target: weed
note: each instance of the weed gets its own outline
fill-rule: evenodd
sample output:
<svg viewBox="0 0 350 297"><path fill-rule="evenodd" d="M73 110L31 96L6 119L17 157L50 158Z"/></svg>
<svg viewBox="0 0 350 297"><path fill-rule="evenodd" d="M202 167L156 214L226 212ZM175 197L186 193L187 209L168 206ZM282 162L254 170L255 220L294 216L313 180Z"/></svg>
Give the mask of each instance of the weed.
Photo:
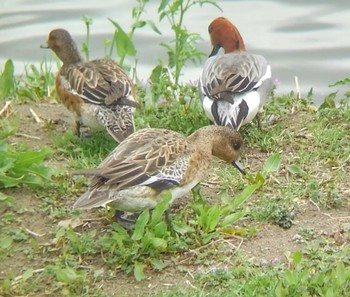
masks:
<svg viewBox="0 0 350 297"><path fill-rule="evenodd" d="M132 9L132 13L133 23L130 30L126 33L123 29L115 20L109 19L115 27L115 32L112 41L107 42L110 46L109 53L109 57L111 57L115 46L119 58L118 62L121 66L124 64L125 57L128 56L136 57L136 49L134 44L132 40L134 33L137 28L141 28L147 25L156 33L161 34L161 33L156 26L152 20L142 20L141 16L144 14L146 5L150 0L137 0L137 5Z"/></svg>
<svg viewBox="0 0 350 297"><path fill-rule="evenodd" d="M5 141L0 141L0 152L3 157L0 161L0 189L1 189L23 185L27 185L33 187L43 186L45 184L51 181L51 173L50 169L43 165L43 161L52 155L52 151L47 148L43 148L38 151L26 151L20 152L12 150Z"/></svg>
<svg viewBox="0 0 350 297"><path fill-rule="evenodd" d="M183 66L189 61L194 63L201 62L201 58L206 55L205 53L197 51L196 44L201 38L198 33L190 33L183 23L185 16L190 9L195 6L202 6L205 4L209 4L221 10L216 1L208 0L201 0L197 1L191 0L182 1L176 0L172 1L166 0L162 0L159 5L158 10L160 22L161 20L166 19L175 35L174 40L169 43L160 43L167 50L168 56L168 63L170 70L174 69L174 84L178 85Z"/></svg>
<svg viewBox="0 0 350 297"><path fill-rule="evenodd" d="M16 88L16 82L14 74L14 65L11 59L10 59L5 62L5 63L3 72L0 75L0 98L3 100L10 97L14 97L16 93L15 94Z"/></svg>
<svg viewBox="0 0 350 297"><path fill-rule="evenodd" d="M149 103L149 101L145 101L141 109L136 111L135 118L136 126L139 128L143 128L149 126L155 128L164 128L180 132L186 135L190 134L199 128L208 124L208 121L204 114L199 101L197 98L197 90L195 85L184 85L180 87L180 100L178 101L171 97L171 92L160 92L157 94L163 94L161 98L159 98L158 104ZM165 84L162 88L167 88ZM168 88L172 88L169 84Z"/></svg>
<svg viewBox="0 0 350 297"><path fill-rule="evenodd" d="M90 26L92 25L93 21L91 17L87 16L83 16L82 19L85 25L86 29L86 36L85 40L82 45L82 51L85 55L85 59L88 61L89 61L90 49Z"/></svg>
<svg viewBox="0 0 350 297"><path fill-rule="evenodd" d="M18 82L17 90L16 95L17 100L21 102L36 101L42 101L50 97L55 97L55 86L54 88L55 81L55 76L51 69L51 65L48 61L44 60L40 64L39 68L32 64L25 66L25 73Z"/></svg>

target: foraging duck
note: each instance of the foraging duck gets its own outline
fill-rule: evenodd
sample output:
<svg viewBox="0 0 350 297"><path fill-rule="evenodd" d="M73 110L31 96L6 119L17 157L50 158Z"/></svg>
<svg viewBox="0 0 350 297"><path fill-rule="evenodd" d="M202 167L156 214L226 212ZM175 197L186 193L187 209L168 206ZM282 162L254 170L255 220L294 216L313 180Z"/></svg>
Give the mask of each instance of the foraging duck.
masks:
<svg viewBox="0 0 350 297"><path fill-rule="evenodd" d="M67 109L74 113L76 121L76 132L80 137L80 127L81 123L93 129L106 129L111 136L119 143L134 132L133 109L139 106L135 99L134 87L131 81L121 66L108 59L100 59L89 61L84 61L80 54L76 45L69 32L63 29L55 29L50 32L47 41L47 46L40 46L43 48L49 48L56 54L63 64L57 75L55 84L58 96Z"/></svg>
<svg viewBox="0 0 350 297"><path fill-rule="evenodd" d="M252 121L261 109L264 103L267 99L272 89L271 69L266 60L263 56L247 53L243 39L238 30L230 21L223 17L213 19L208 28L213 48L204 66L199 83L199 89L201 94L202 106L208 118L217 125L227 126L232 127L238 130L241 126ZM222 55L217 55L221 47L226 52ZM257 125L261 126L259 120Z"/></svg>
<svg viewBox="0 0 350 297"><path fill-rule="evenodd" d="M73 174L93 176L88 191L78 198L73 207L75 209L89 209L105 205L112 202L114 207L118 210L129 212L140 212L146 209L153 209L158 202L162 200L164 192L168 190L173 194L170 203L186 194L204 178L210 167L212 155L234 165L240 172L245 173L239 161L239 157L242 146L242 138L236 130L228 127L216 126L206 126L198 130L191 135L186 137L174 131L163 129L148 128L137 131L124 140L96 169L85 169L74 172Z"/></svg>

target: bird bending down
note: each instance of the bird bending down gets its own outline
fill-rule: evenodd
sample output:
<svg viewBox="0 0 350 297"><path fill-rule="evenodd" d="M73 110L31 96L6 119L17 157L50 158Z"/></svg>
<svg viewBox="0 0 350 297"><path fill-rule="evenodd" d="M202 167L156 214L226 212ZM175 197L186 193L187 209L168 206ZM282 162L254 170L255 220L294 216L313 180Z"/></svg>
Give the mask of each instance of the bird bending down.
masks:
<svg viewBox="0 0 350 297"><path fill-rule="evenodd" d="M100 59L89 61L84 61L80 54L76 45L69 32L63 29L55 29L50 32L47 41L47 46L40 46L43 48L49 48L56 54L63 64L57 75L55 84L58 96L65 107L69 110L74 113L76 121L76 132L80 137L80 125L83 124L93 129L98 130L105 129L118 143L134 132L134 125L133 114L134 108L139 106L135 99L134 87L130 79L121 66L109 59Z"/></svg>
<svg viewBox="0 0 350 297"><path fill-rule="evenodd" d="M171 130L150 128L140 130L132 134L124 141L95 169L85 169L73 172L73 174L93 176L88 191L78 198L73 207L77 209L89 209L112 203L117 210L137 213L147 209L153 209L163 198L164 192L169 190L172 196L170 203L186 194L205 177L210 168L212 155L234 165L241 173L245 173L239 161L240 152L242 147L242 138L236 130L228 127L212 126L207 126L198 130L191 135L187 137Z"/></svg>
<svg viewBox="0 0 350 297"><path fill-rule="evenodd" d="M203 68L199 83L199 89L201 94L202 106L208 118L217 125L233 127L238 130L243 125L251 122L261 109L264 103L267 99L271 91L273 86L271 78L271 69L266 60L263 56L247 53L243 39L238 30L230 21L222 17L213 20L210 24L208 28L213 48ZM221 48L225 49L223 55L217 55Z"/></svg>

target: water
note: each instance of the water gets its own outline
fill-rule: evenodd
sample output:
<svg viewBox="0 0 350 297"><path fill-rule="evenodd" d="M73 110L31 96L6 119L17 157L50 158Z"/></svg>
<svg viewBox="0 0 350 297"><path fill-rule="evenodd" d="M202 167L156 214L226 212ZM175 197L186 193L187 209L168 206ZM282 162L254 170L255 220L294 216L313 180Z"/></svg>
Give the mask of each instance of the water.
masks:
<svg viewBox="0 0 350 297"><path fill-rule="evenodd" d="M204 40L199 43L199 50L209 53L211 48L207 31L207 27L211 20L218 16L224 16L231 20L240 30L249 51L262 54L269 60L276 80L278 94L286 94L295 89L294 77L298 76L301 93L305 96L313 87L315 100L320 103L325 95L338 89L327 86L350 75L350 19L348 11L350 5L347 0L330 1L326 0L313 1L289 0L262 0L260 1L217 1L223 10L223 13L211 6L207 5L190 10L185 19L186 27L194 32L200 33ZM68 29L79 45L84 40L85 30L81 17L85 14L93 18L93 24L91 30L91 59L105 56L104 43L105 38L112 38L114 28L108 18L115 20L127 31L132 23L131 11L135 1L107 0L102 1L88 0L64 0L52 1L30 0L3 0L0 15L0 70L8 57L14 61L17 74L23 73L24 66L31 63L38 64L43 58L52 59L52 54L49 50L39 49L40 45L45 43L49 31L54 28L62 27ZM159 27L163 34L159 35L146 27L135 31L134 41L138 50L138 60L137 73L140 78L147 79L153 67L157 64L159 59L166 59L166 50L158 44L172 40L172 33L165 21L159 24L157 12L158 1L152 1L147 7L146 19L152 19ZM182 81L194 80L198 78L201 67L189 65L183 69ZM56 71L54 62L51 67Z"/></svg>

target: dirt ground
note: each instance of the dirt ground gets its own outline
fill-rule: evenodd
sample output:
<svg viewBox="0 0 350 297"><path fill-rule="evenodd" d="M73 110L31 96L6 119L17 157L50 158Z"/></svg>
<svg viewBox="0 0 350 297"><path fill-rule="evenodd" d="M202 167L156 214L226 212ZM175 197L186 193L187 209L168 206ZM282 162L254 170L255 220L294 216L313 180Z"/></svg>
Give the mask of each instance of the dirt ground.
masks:
<svg viewBox="0 0 350 297"><path fill-rule="evenodd" d="M313 237L323 236L334 238L339 246L348 242L349 239L343 236L344 228L349 228L350 222L350 205L345 205L337 209L325 210L310 202L304 200L295 211L292 228L286 230L276 225L268 224L256 224L257 232L253 238L247 239L234 238L227 242L221 242L221 246L226 244L226 248L231 248L233 253L237 248L240 253L248 257L258 265L265 262L274 261L286 261L286 254L302 249L304 243L298 231L300 227L313 230ZM168 267L160 272L147 272L148 279L137 283L132 277L120 272L115 276L106 277L102 285L107 288L108 296L141 296L151 292L164 290L177 286L190 286L193 275L197 269L202 269L191 262L194 255L193 251L183 254L177 263L169 263ZM43 146L51 146L52 142L48 130L41 124L35 121L33 114L37 114L40 118L50 123L52 134L62 134L73 127L73 118L63 106L56 104L44 103L40 104L25 104L13 106L11 111L19 113L19 130L15 137L10 138L14 146L18 142L26 142L30 148L37 149ZM15 198L15 205L21 209L22 213L19 219L19 225L24 226L28 229L43 235L38 241L43 244L52 237L52 224L56 224L40 210L38 198L29 191L22 189L9 189L7 193ZM28 268L38 269L42 263L33 262L29 263L25 254L17 253L15 261L7 258L0 269L0 279L10 271L15 275L20 275ZM246 155L250 156L251 168L258 167L267 156L259 152L247 151ZM208 184L204 183L203 187L204 195L209 192L214 196L217 191ZM175 268L179 262L190 267L189 271L181 273ZM71 205L76 197L72 197L72 201L67 201L67 205ZM0 208L0 218L3 214L4 210ZM63 162L55 160L54 162ZM120 292L126 293L121 295ZM89 215L93 215L90 211Z"/></svg>

